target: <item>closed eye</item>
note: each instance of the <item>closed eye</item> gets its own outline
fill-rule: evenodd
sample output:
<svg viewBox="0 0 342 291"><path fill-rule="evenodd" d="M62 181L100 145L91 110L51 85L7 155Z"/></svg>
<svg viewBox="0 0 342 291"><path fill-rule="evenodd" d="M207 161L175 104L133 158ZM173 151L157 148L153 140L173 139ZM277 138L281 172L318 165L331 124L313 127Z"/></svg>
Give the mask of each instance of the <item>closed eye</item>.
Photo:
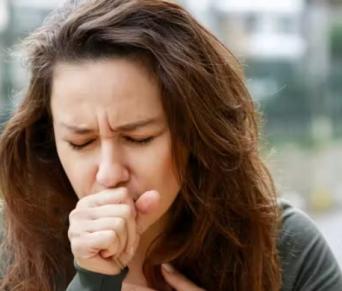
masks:
<svg viewBox="0 0 342 291"><path fill-rule="evenodd" d="M142 145L147 144L153 140L154 138L153 136L144 138L135 138L127 136L124 137L127 142L139 145Z"/></svg>
<svg viewBox="0 0 342 291"><path fill-rule="evenodd" d="M144 138L135 138L127 136L124 137L124 138L126 142L131 143L137 145L144 145L150 143L154 138L153 136ZM83 149L94 142L94 140L89 140L89 141L79 144L71 142L68 142L69 146L75 150L79 150Z"/></svg>
<svg viewBox="0 0 342 291"><path fill-rule="evenodd" d="M76 150L80 150L91 144L94 140L89 140L91 141L84 142L86 143L78 144L72 142L68 142L70 146L71 147Z"/></svg>

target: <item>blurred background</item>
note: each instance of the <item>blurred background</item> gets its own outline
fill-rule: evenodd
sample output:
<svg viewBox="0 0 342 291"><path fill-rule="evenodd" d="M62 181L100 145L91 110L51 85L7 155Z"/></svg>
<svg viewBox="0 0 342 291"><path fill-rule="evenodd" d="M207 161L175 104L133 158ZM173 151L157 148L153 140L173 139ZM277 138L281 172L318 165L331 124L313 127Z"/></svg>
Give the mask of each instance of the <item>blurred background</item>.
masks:
<svg viewBox="0 0 342 291"><path fill-rule="evenodd" d="M187 8L200 22L218 36L243 64L248 85L253 97L264 117L264 137L262 141L264 146L265 158L274 176L280 195L310 214L328 241L342 267L342 0L195 0L180 0L175 1ZM62 4L63 0L0 0L0 125L6 121L18 100L19 92L26 84L28 77L21 58L9 55L9 50L35 28L41 24L45 16L54 8Z"/></svg>

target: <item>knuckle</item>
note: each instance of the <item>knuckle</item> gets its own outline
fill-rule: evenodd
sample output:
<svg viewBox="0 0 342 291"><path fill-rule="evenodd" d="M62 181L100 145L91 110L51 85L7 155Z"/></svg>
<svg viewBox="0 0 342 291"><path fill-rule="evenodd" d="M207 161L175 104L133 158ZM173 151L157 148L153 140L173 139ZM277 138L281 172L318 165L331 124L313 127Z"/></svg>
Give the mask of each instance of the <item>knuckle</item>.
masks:
<svg viewBox="0 0 342 291"><path fill-rule="evenodd" d="M70 228L69 227L67 234L68 237L71 242L71 239L75 237L73 230Z"/></svg>
<svg viewBox="0 0 342 291"><path fill-rule="evenodd" d="M70 221L75 217L76 213L75 214L75 209L73 210L69 213L69 221Z"/></svg>
<svg viewBox="0 0 342 291"><path fill-rule="evenodd" d="M71 222L76 219L78 218L82 218L81 217L83 213L83 211L77 208L73 209L69 214L69 222Z"/></svg>
<svg viewBox="0 0 342 291"><path fill-rule="evenodd" d="M69 228L67 233L69 240L73 240L72 239L80 237L82 235L83 229L78 225L74 225L70 224Z"/></svg>
<svg viewBox="0 0 342 291"><path fill-rule="evenodd" d="M79 208L85 207L84 206L87 202L88 198L87 200L87 197L82 197L84 198L79 199L77 203L76 204L76 209Z"/></svg>

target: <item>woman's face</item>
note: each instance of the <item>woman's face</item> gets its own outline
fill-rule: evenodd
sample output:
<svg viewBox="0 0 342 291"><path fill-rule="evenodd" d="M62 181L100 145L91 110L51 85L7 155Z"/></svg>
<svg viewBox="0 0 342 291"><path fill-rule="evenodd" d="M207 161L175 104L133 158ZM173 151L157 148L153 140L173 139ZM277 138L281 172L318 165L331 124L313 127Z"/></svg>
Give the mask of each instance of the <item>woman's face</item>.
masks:
<svg viewBox="0 0 342 291"><path fill-rule="evenodd" d="M174 167L171 146L171 137L164 111L162 107L159 87L155 78L139 63L120 58L113 59L89 60L77 63L58 63L54 70L51 103L55 139L58 155L66 174L79 198L99 192L106 189L125 186L134 201L147 190L157 190L160 194L160 201L159 208L150 214L149 221L157 221L169 208L177 196L180 186Z"/></svg>

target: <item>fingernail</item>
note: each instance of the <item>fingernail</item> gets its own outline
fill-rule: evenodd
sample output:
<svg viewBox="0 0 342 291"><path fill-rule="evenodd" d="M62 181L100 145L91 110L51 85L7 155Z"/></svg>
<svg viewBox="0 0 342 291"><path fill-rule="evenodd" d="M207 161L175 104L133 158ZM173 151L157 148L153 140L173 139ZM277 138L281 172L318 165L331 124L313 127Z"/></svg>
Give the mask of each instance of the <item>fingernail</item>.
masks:
<svg viewBox="0 0 342 291"><path fill-rule="evenodd" d="M171 273L175 272L175 271L174 267L169 264L165 263L166 264L162 264L162 268L167 272Z"/></svg>

